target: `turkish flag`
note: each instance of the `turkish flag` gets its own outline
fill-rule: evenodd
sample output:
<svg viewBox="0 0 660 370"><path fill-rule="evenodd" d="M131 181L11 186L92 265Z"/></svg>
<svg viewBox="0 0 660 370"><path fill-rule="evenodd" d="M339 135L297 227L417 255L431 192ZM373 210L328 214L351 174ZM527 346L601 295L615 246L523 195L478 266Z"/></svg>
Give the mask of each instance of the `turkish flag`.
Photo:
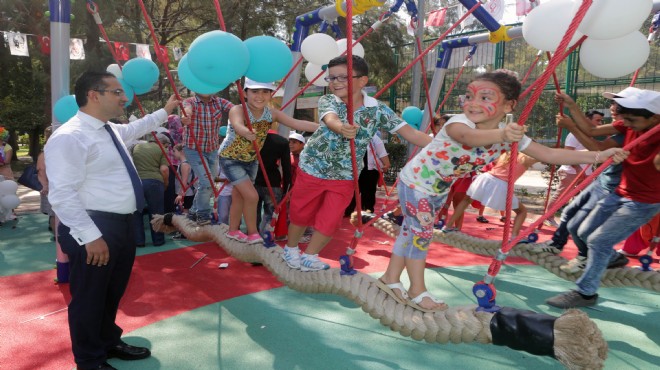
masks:
<svg viewBox="0 0 660 370"><path fill-rule="evenodd" d="M439 27L443 25L444 24L447 10L447 8L441 8L441 9L434 11L430 12L429 15L427 22L427 26L432 27Z"/></svg>
<svg viewBox="0 0 660 370"><path fill-rule="evenodd" d="M46 55L50 55L50 37L48 36L37 36L37 39L39 43L41 52Z"/></svg>
<svg viewBox="0 0 660 370"><path fill-rule="evenodd" d="M130 59L128 43L122 42L114 42L114 46L117 58L120 61L126 61Z"/></svg>
<svg viewBox="0 0 660 370"><path fill-rule="evenodd" d="M157 45L156 43L155 48L156 49L157 47L160 52L161 53L157 53L157 59L158 57L160 63L166 66L169 62L168 48L166 46L162 45Z"/></svg>

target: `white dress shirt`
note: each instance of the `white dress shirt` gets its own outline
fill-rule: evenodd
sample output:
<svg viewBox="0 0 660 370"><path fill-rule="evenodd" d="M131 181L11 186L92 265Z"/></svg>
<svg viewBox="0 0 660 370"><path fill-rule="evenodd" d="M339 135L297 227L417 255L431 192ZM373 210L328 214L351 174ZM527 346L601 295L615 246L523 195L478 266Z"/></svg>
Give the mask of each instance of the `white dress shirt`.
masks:
<svg viewBox="0 0 660 370"><path fill-rule="evenodd" d="M54 132L44 148L47 175L49 180L49 190L48 199L60 221L71 229L71 234L80 246L102 237L101 233L85 210L94 210L122 214L129 214L136 211L136 202L132 185L127 169L109 134L102 126L109 124L122 144L122 149L126 150L125 141L133 140L154 130L168 119L165 109L161 109L129 124L105 123L81 111Z"/></svg>

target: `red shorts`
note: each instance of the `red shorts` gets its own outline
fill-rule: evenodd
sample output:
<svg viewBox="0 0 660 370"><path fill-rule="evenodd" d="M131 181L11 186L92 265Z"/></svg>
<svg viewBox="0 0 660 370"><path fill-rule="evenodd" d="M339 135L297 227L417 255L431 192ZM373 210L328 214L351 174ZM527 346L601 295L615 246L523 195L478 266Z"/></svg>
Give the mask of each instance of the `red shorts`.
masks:
<svg viewBox="0 0 660 370"><path fill-rule="evenodd" d="M330 236L338 229L342 221L344 211L351 201L354 193L354 180L330 180L318 178L299 170L297 174L296 181L291 193L289 209L290 222L299 226L312 226L323 235Z"/></svg>

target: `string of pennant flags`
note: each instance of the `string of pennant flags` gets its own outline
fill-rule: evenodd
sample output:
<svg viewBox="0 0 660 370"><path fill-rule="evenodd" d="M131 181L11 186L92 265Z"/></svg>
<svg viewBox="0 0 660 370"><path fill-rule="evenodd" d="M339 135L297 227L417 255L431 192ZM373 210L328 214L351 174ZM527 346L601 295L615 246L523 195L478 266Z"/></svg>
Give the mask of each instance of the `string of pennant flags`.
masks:
<svg viewBox="0 0 660 370"><path fill-rule="evenodd" d="M28 37L35 38L39 47L39 52L45 55L50 55L50 37L47 36L6 31L0 31L4 35L5 46L9 46L10 54L14 56L21 56L30 57ZM134 56L152 60L151 45L145 44L115 41L110 41L115 50L120 61L126 61L131 59L131 46L134 46ZM76 38L71 38L69 44L70 60L85 60L85 52L84 45L87 40ZM186 51L181 47L172 47L160 46L162 51L168 53L170 48L175 61L180 60ZM98 41L106 43L101 37Z"/></svg>

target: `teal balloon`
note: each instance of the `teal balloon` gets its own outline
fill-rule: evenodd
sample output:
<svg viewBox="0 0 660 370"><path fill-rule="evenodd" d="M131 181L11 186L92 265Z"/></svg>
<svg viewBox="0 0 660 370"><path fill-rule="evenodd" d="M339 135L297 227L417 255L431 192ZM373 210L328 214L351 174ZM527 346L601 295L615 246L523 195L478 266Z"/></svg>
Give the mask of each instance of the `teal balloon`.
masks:
<svg viewBox="0 0 660 370"><path fill-rule="evenodd" d="M405 107L402 112L402 116L403 120L407 122L410 125L419 130L421 126L423 114L423 111L417 107L413 106Z"/></svg>
<svg viewBox="0 0 660 370"><path fill-rule="evenodd" d="M258 36L247 39L244 43L249 52L250 59L248 68L244 76L258 82L270 82L278 80L286 76L293 64L293 58L290 50L285 43L274 37L268 36Z"/></svg>
<svg viewBox="0 0 660 370"><path fill-rule="evenodd" d="M242 40L233 34L222 31L210 31L196 38L190 46L188 54L188 63L193 74L201 81L214 86L221 86L226 85L237 80L243 76L247 70L250 62L249 52Z"/></svg>
<svg viewBox="0 0 660 370"><path fill-rule="evenodd" d="M134 96L134 91L132 87L123 79L117 78L117 79L120 83L121 84L127 98L128 98L128 102L124 106L127 107L133 102Z"/></svg>
<svg viewBox="0 0 660 370"><path fill-rule="evenodd" d="M213 94L226 88L227 83L221 86L215 86L202 81L197 78L192 72L189 65L188 54L185 54L179 62L178 69L178 73L179 79L183 84L188 89L197 93L204 94Z"/></svg>
<svg viewBox="0 0 660 370"><path fill-rule="evenodd" d="M220 127L219 131L219 135L223 137L226 137L227 135L227 126L224 126Z"/></svg>
<svg viewBox="0 0 660 370"><path fill-rule="evenodd" d="M74 95L66 95L68 96L61 97L55 104L53 108L55 117L59 122L64 123L70 119L78 112L79 108Z"/></svg>
<svg viewBox="0 0 660 370"><path fill-rule="evenodd" d="M124 81L132 86L136 94L142 94L149 91L157 81L159 76L159 70L157 65L151 60L143 58L134 58L130 60L123 66L122 70Z"/></svg>

